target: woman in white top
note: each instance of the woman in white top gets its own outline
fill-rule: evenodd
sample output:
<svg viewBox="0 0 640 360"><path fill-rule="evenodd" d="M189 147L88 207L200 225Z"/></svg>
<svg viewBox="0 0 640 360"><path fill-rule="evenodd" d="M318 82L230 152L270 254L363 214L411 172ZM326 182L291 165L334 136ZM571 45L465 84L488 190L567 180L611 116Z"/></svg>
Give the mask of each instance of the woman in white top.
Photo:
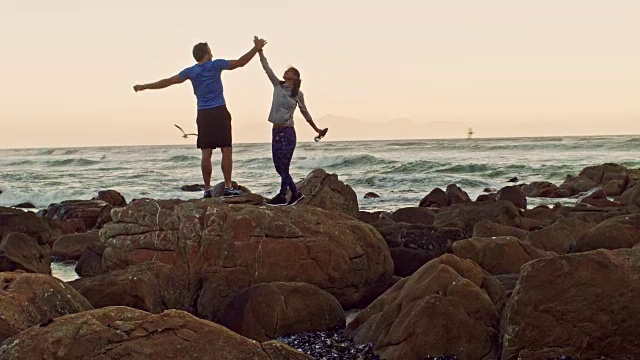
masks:
<svg viewBox="0 0 640 360"><path fill-rule="evenodd" d="M303 116L318 134L319 139L327 133L328 129L318 129L306 107L303 94L300 90L301 80L299 71L295 68L291 67L284 72L284 80L280 80L271 69L263 52L259 51L260 60L264 70L274 87L273 99L268 121L273 124L272 137L272 151L273 159L276 170L282 179L279 193L266 203L273 205L291 205L296 203L304 197L298 190L289 172L289 168L296 145L296 134L294 126L293 115L298 105ZM291 191L291 198L287 203L286 196L287 188Z"/></svg>

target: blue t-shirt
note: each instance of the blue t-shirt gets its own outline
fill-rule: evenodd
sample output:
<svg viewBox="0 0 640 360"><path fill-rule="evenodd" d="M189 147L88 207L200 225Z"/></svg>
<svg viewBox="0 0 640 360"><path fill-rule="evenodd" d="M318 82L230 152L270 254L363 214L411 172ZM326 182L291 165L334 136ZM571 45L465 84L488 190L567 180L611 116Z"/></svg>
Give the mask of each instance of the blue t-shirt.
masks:
<svg viewBox="0 0 640 360"><path fill-rule="evenodd" d="M216 59L218 60L209 61L202 64L196 64L181 71L178 75L183 79L188 79L191 81L197 100L198 109L206 109L226 105L223 93L223 87L221 79L221 72L229 67L229 60Z"/></svg>

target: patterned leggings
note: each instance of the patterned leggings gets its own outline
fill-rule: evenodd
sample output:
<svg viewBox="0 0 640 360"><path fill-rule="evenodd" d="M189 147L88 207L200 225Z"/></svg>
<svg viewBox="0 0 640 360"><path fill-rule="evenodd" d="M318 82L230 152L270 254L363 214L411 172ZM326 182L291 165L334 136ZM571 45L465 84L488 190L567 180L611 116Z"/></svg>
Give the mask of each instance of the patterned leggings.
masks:
<svg viewBox="0 0 640 360"><path fill-rule="evenodd" d="M298 191L294 182L289 172L290 165L296 145L296 141L297 141L295 129L292 127L283 127L281 128L273 128L272 133L272 153L274 165L277 172L282 177L280 193L282 195L286 195L287 187L294 195Z"/></svg>

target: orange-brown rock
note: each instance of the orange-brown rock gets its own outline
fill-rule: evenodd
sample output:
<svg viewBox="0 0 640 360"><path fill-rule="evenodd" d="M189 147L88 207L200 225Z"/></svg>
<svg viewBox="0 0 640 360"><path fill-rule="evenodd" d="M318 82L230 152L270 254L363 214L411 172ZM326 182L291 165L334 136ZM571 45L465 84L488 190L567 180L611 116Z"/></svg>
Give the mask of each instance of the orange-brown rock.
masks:
<svg viewBox="0 0 640 360"><path fill-rule="evenodd" d="M222 197L224 194L225 183L224 182L220 182L212 187L212 196L215 198ZM252 193L248 188L233 181L232 183L234 188L237 189L241 190L246 196L246 194L250 194Z"/></svg>
<svg viewBox="0 0 640 360"><path fill-rule="evenodd" d="M35 239L25 234L16 232L6 234L0 242L0 271L7 271L22 270L28 272L44 274L50 274L51 258L51 250L48 244L41 244Z"/></svg>
<svg viewBox="0 0 640 360"><path fill-rule="evenodd" d="M599 185L605 185L613 180L623 182L625 187L628 180L629 173L629 169L621 165L613 163L605 163L605 164L594 166L590 166L583 169L578 176L587 178Z"/></svg>
<svg viewBox="0 0 640 360"><path fill-rule="evenodd" d="M93 230L85 233L82 233L63 235L54 242L51 251L51 256L59 260L78 260L89 244L100 242L98 230Z"/></svg>
<svg viewBox="0 0 640 360"><path fill-rule="evenodd" d="M551 251L560 254L565 254L570 252L578 239L589 231L594 226L582 221L569 218L562 218L553 224L540 230L533 231L527 236L526 241L535 247L547 251Z"/></svg>
<svg viewBox="0 0 640 360"><path fill-rule="evenodd" d="M312 285L304 283L288 283L277 282L265 284L257 284L246 289L237 294L227 305L220 318L220 324L241 335L257 341L266 341L288 335L311 331L320 331L345 327L345 314L339 302L330 294Z"/></svg>
<svg viewBox="0 0 640 360"><path fill-rule="evenodd" d="M484 271L472 261L460 259L453 255L447 254L426 264L411 276L401 280L364 310L360 312L348 326L345 333L359 343L373 343L374 351L382 358L390 360L420 360L430 356L438 356L444 354L454 354L461 359L487 359L496 357L500 319L499 311L504 301L504 290L495 278Z"/></svg>
<svg viewBox="0 0 640 360"><path fill-rule="evenodd" d="M599 249L607 249L630 248L639 243L640 243L640 214L633 214L629 215L625 215L609 219L599 224L576 240L576 251L581 252L589 251Z"/></svg>
<svg viewBox="0 0 640 360"><path fill-rule="evenodd" d="M420 201L419 206L422 207L430 207L434 205L441 207L445 207L449 205L448 195L445 191L439 188L435 188Z"/></svg>
<svg viewBox="0 0 640 360"><path fill-rule="evenodd" d="M47 275L10 272L0 272L0 283L3 287L0 291L0 340L3 340L37 324L47 323L52 319L65 315L94 309L89 302L70 286L55 278ZM7 357L3 357L0 349L0 358L7 359ZM33 358L21 358L25 359L35 359Z"/></svg>
<svg viewBox="0 0 640 360"><path fill-rule="evenodd" d="M467 234L471 234L476 223L485 219L505 225L514 226L520 224L522 220L519 209L514 206L513 203L506 201L500 201L496 202L475 202L456 204L443 209L437 213L435 220L433 225L439 227L456 227L464 230Z"/></svg>
<svg viewBox="0 0 640 360"><path fill-rule="evenodd" d="M472 260L485 270L494 275L519 273L521 266L533 260L551 256L548 252L540 250L515 237L509 236L504 236L500 237L480 238L474 237L474 238L457 241L452 245L452 253L462 259L468 259Z"/></svg>
<svg viewBox="0 0 640 360"><path fill-rule="evenodd" d="M609 207L619 207L623 205L619 203L612 201L607 198L607 193L601 187L597 187L590 191L586 194L579 198L578 204L587 204L596 207L602 207L600 208Z"/></svg>
<svg viewBox="0 0 640 360"><path fill-rule="evenodd" d="M512 202L515 206L521 209L527 209L527 200L526 196L524 192L520 186L512 185L514 186L508 186L503 188L498 191L496 196L496 200L499 201L503 200Z"/></svg>
<svg viewBox="0 0 640 360"><path fill-rule="evenodd" d="M273 342L264 345L236 334L220 325L197 318L185 312L177 310L168 310L159 315L125 307L109 307L57 318L45 326L34 326L5 341L0 351L0 359L49 359L53 360L118 359L144 360L149 359L173 359L196 360L206 359L229 360L306 360L311 358L284 345Z"/></svg>
<svg viewBox="0 0 640 360"><path fill-rule="evenodd" d="M567 191L570 196L576 195L590 191L595 188L598 187L599 183L587 177L581 176L576 176L568 175L560 186L560 189Z"/></svg>
<svg viewBox="0 0 640 360"><path fill-rule="evenodd" d="M51 226L49 222L36 214L32 212L0 206L0 238L4 237L7 234L13 232L23 233L35 239L40 244L51 243L56 238L62 234L62 232L54 230Z"/></svg>
<svg viewBox="0 0 640 360"><path fill-rule="evenodd" d="M105 202L109 204L113 207L122 207L127 205L126 199L118 192L114 190L106 190L102 191L99 191L97 196L91 200L100 200Z"/></svg>
<svg viewBox="0 0 640 360"><path fill-rule="evenodd" d="M57 204L53 204L46 210L46 217L53 220L64 221L78 221L82 222L87 230L92 229L98 224L98 219L105 208L109 208L113 206L103 200L68 200Z"/></svg>
<svg viewBox="0 0 640 360"><path fill-rule="evenodd" d="M96 276L77 279L68 283L82 295L96 308L112 306L125 306L154 313L160 313L168 309L178 309L194 313L193 300L185 296L189 290L189 277L176 272L172 266L158 262L149 262L130 266L122 270L116 270Z"/></svg>
<svg viewBox="0 0 640 360"><path fill-rule="evenodd" d="M572 195L567 189L561 188L556 185L546 181L540 182L534 182L521 186L523 191L527 197L534 197L557 198L561 198L568 197Z"/></svg>
<svg viewBox="0 0 640 360"><path fill-rule="evenodd" d="M469 195L463 190L455 184L449 184L446 188L445 192L447 196L449 206L451 205L463 203L471 202Z"/></svg>
<svg viewBox="0 0 640 360"><path fill-rule="evenodd" d="M273 207L238 203L227 204L225 198L187 201L173 200L162 201L148 200L133 201L127 207L113 209L114 220L103 228L100 233L104 248L97 264L82 261L86 254L97 260L97 252L92 256L90 249L81 257L78 267L92 271L104 272L150 261L157 261L174 266L177 273L189 277L190 289L183 295L189 299L197 298L198 316L210 319L216 319L232 296L241 290L255 284L273 282L306 282L324 289L336 297L345 308L358 306L371 289L388 283L393 273L393 264L386 242L373 227L340 212L324 210L313 206ZM244 198L233 198L238 202Z"/></svg>
<svg viewBox="0 0 640 360"><path fill-rule="evenodd" d="M304 179L296 184L299 191L306 197L297 203L301 205L308 205L332 211L338 211L353 217L357 217L359 209L357 196L354 190L348 185L339 180L337 174L330 174L321 169L315 169Z"/></svg>
<svg viewBox="0 0 640 360"><path fill-rule="evenodd" d="M430 209L422 207L410 207L406 208L402 208L395 211L391 214L391 219L397 222L402 222L406 223L417 224L432 225L435 218L435 212Z"/></svg>
<svg viewBox="0 0 640 360"><path fill-rule="evenodd" d="M510 301L505 322L503 360L545 360L563 355L583 359L594 359L602 356L609 359L640 359L640 342L637 325L640 321L640 304L637 300L640 296L640 249L626 250L613 251L601 250L579 254L571 254L533 261L525 265Z"/></svg>
<svg viewBox="0 0 640 360"><path fill-rule="evenodd" d="M466 233L458 228L437 227L426 225L415 224L411 225L407 224L394 224L377 228L380 232L389 246L394 265L394 274L403 277L411 275L422 266L428 262L442 255L451 251L451 245L456 241L467 238Z"/></svg>
<svg viewBox="0 0 640 360"><path fill-rule="evenodd" d="M515 237L521 240L525 240L529 234L529 231L511 226L499 224L492 221L488 219L485 219L478 222L474 225L473 232L473 237L488 237L511 236Z"/></svg>
<svg viewBox="0 0 640 360"><path fill-rule="evenodd" d="M623 205L627 206L636 212L640 212L640 182L638 182L632 187L631 187L624 192L621 197L621 202Z"/></svg>

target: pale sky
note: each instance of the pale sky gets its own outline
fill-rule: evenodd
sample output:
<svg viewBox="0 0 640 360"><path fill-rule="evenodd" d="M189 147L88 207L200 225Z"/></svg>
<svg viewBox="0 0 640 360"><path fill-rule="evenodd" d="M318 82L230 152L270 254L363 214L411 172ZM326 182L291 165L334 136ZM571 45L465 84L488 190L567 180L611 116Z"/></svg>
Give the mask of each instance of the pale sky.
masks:
<svg viewBox="0 0 640 360"><path fill-rule="evenodd" d="M168 77L193 64L191 47L199 41L208 41L216 58L236 59L251 48L254 34L269 40L265 52L277 74L293 64L302 72L304 94L310 111L320 121L328 114L360 120L364 124L406 118L418 125L420 137L435 138L450 136L430 126L429 122L455 122L464 128L471 127L482 137L503 136L594 134L640 134L640 0L508 0L284 1L280 0L208 1L191 0L187 2L115 0L103 2L71 0L55 1L5 1L0 7L1 60L0 73L0 147L96 146L101 145L185 144L171 124L177 123L190 131L195 129L196 102L189 82L163 90L134 93L131 86ZM268 115L272 89L256 58L246 67L223 74L227 103L233 118L235 142L269 140ZM331 134L341 134L340 138L362 138L353 128L343 129L333 120ZM302 121L297 122L299 130L311 134ZM375 138L385 138L383 126L380 131Z"/></svg>

